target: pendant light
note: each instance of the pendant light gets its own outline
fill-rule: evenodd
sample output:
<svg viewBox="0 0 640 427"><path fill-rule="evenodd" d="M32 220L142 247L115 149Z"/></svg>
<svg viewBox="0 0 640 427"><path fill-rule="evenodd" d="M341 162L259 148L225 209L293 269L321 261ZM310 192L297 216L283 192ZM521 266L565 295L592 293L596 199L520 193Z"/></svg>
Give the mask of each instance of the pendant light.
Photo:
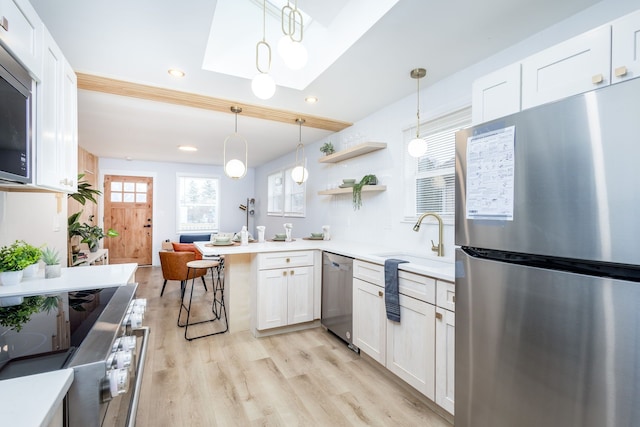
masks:
<svg viewBox="0 0 640 427"><path fill-rule="evenodd" d="M256 44L256 66L258 73L253 79L251 84L254 95L259 98L264 100L269 99L274 95L276 88L275 82L269 73L271 66L271 46L266 42L266 38L265 34L266 30L266 0L263 0L263 39ZM266 50L267 60L266 68L261 67L260 62L260 53L261 47Z"/></svg>
<svg viewBox="0 0 640 427"><path fill-rule="evenodd" d="M245 138L238 134L237 129L237 115L242 112L242 108L237 106L232 106L231 110L235 115L235 129L234 133L228 136L224 141L223 154L224 172L229 178L236 179L242 178L246 175L248 163L248 144ZM241 159L233 158L227 162L227 151L228 145L241 145L244 144L244 164Z"/></svg>
<svg viewBox="0 0 640 427"><path fill-rule="evenodd" d="M299 140L298 144L296 148L296 153L295 166L292 171L291 174L292 179L299 185L303 184L307 180L308 176L308 171L304 166L306 161L304 153L304 146L302 142L301 135L301 130L302 126L305 122L305 120L301 118L297 118L295 122L299 124Z"/></svg>
<svg viewBox="0 0 640 427"><path fill-rule="evenodd" d="M421 139L419 134L420 126L420 79L426 76L426 69L422 68L415 68L410 73L411 78L416 79L417 83L417 114L416 137L409 142L408 147L408 151L411 156L418 158L424 155L427 151L427 145L426 141L422 138Z"/></svg>
<svg viewBox="0 0 640 427"><path fill-rule="evenodd" d="M287 67L293 70L298 70L303 68L306 64L308 60L308 52L302 43L304 27L303 20L303 15L297 7L297 0L295 0L293 9L288 1L281 11L281 27L283 35L278 43L278 52Z"/></svg>

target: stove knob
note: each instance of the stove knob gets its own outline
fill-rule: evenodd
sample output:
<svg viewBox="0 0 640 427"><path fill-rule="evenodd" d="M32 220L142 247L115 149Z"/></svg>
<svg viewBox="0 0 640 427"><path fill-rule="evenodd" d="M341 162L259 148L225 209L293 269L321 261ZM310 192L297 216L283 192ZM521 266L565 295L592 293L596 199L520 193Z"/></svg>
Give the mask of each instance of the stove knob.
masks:
<svg viewBox="0 0 640 427"><path fill-rule="evenodd" d="M136 342L136 337L134 336L127 335L120 338L120 348L124 350L134 351L136 348L137 340Z"/></svg>
<svg viewBox="0 0 640 427"><path fill-rule="evenodd" d="M107 380L110 394L111 398L114 398L121 394L124 394L128 392L129 384L129 375L127 369L112 369L107 372Z"/></svg>
<svg viewBox="0 0 640 427"><path fill-rule="evenodd" d="M131 351L127 350L121 350L116 352L114 357L116 366L119 369L128 369L131 365L133 356Z"/></svg>
<svg viewBox="0 0 640 427"><path fill-rule="evenodd" d="M129 317L129 321L128 324L134 329L140 328L142 325L143 316L142 314L133 312Z"/></svg>

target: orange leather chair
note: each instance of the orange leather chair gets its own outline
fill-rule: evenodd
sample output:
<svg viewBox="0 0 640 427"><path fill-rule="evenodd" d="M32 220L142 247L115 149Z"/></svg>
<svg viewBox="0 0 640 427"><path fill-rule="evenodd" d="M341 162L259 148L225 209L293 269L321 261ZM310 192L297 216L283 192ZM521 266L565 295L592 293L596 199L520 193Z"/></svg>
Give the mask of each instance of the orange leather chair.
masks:
<svg viewBox="0 0 640 427"><path fill-rule="evenodd" d="M164 282L161 292L161 297L163 296L164 290L168 280L173 280L180 281L181 291L183 294L187 281L201 276L201 278L206 292L207 289L204 276L208 273L208 269L191 269L188 278L187 276L188 270L187 263L196 259L196 253L188 251L182 252L161 251L159 253Z"/></svg>

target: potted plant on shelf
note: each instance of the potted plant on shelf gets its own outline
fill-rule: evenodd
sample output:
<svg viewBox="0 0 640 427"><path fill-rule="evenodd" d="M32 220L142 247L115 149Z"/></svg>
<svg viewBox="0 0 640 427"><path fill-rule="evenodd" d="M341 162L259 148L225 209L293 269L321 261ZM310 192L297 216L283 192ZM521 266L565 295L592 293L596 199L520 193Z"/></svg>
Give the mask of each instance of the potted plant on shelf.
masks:
<svg viewBox="0 0 640 427"><path fill-rule="evenodd" d="M0 280L4 286L18 285L23 278L23 271L30 263L27 251L20 241L15 241L12 245L0 247Z"/></svg>
<svg viewBox="0 0 640 427"><path fill-rule="evenodd" d="M40 260L42 253L41 249L31 245L24 241L18 241L22 245L25 252L25 256L30 264L23 270L23 277L30 277L34 276L37 272L39 267L38 262Z"/></svg>
<svg viewBox="0 0 640 427"><path fill-rule="evenodd" d="M61 268L59 255L58 251L52 248L46 247L42 252L42 256L41 258L45 264L45 278L53 278L60 277L61 273Z"/></svg>
<svg viewBox="0 0 640 427"><path fill-rule="evenodd" d="M325 143L320 147L320 151L326 155L329 155L334 153L335 151L334 147L330 141Z"/></svg>
<svg viewBox="0 0 640 427"><path fill-rule="evenodd" d="M364 176L358 183L354 184L353 189L353 204L354 210L359 209L362 205L362 195L361 197L362 188L366 185L376 185L378 181L376 176L372 174Z"/></svg>
<svg viewBox="0 0 640 427"><path fill-rule="evenodd" d="M105 233L103 229L99 226L87 223L80 223L78 219L83 211L81 211L71 215L68 219L68 231L70 239L76 236L80 236L80 243L86 243L88 246L90 251L93 252L97 251L99 242L102 238L109 237L115 237L120 236L118 232L112 229L110 229ZM89 221L93 223L93 215L89 217Z"/></svg>

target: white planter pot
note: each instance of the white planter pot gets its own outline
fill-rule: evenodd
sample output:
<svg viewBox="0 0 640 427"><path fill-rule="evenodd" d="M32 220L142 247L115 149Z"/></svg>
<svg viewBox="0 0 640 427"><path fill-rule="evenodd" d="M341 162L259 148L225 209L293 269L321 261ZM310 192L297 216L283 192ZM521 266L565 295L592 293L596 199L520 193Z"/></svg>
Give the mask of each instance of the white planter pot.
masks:
<svg viewBox="0 0 640 427"><path fill-rule="evenodd" d="M13 286L18 285L21 281L23 277L23 270L18 271L8 271L0 272L0 281L3 286Z"/></svg>
<svg viewBox="0 0 640 427"><path fill-rule="evenodd" d="M26 267L23 271L23 278L26 278L33 277L38 273L39 269L39 265L40 264L36 263Z"/></svg>
<svg viewBox="0 0 640 427"><path fill-rule="evenodd" d="M61 267L60 263L55 265L45 265L45 278L55 278L60 277L61 273Z"/></svg>
<svg viewBox="0 0 640 427"><path fill-rule="evenodd" d="M18 305L23 303L24 299L22 296L17 296L15 297L4 297L0 298L0 307L8 307Z"/></svg>

